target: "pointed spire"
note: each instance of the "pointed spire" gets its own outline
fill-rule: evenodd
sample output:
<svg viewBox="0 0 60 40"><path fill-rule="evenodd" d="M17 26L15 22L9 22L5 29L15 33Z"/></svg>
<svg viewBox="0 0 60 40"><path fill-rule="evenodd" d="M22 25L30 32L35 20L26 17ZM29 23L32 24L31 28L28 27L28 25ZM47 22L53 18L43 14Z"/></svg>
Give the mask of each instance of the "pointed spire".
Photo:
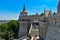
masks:
<svg viewBox="0 0 60 40"><path fill-rule="evenodd" d="M59 4L60 2L60 0L59 0Z"/></svg>
<svg viewBox="0 0 60 40"><path fill-rule="evenodd" d="M60 8L60 0L59 0L58 4L58 8Z"/></svg>
<svg viewBox="0 0 60 40"><path fill-rule="evenodd" d="M46 8L44 8L44 14L45 16L45 12Z"/></svg>
<svg viewBox="0 0 60 40"><path fill-rule="evenodd" d="M46 9L47 8L44 8L44 14Z"/></svg>
<svg viewBox="0 0 60 40"><path fill-rule="evenodd" d="M37 11L36 14L37 15L38 15Z"/></svg>
<svg viewBox="0 0 60 40"><path fill-rule="evenodd" d="M60 8L60 0L59 0L57 8L57 10L58 16L60 14L60 10L59 12Z"/></svg>
<svg viewBox="0 0 60 40"><path fill-rule="evenodd" d="M26 7L24 3L23 12L25 12L26 11Z"/></svg>
<svg viewBox="0 0 60 40"><path fill-rule="evenodd" d="M52 9L50 7L50 13Z"/></svg>
<svg viewBox="0 0 60 40"><path fill-rule="evenodd" d="M49 14L50 16L51 13L51 9L50 7Z"/></svg>
<svg viewBox="0 0 60 40"><path fill-rule="evenodd" d="M50 10L51 12L51 7Z"/></svg>

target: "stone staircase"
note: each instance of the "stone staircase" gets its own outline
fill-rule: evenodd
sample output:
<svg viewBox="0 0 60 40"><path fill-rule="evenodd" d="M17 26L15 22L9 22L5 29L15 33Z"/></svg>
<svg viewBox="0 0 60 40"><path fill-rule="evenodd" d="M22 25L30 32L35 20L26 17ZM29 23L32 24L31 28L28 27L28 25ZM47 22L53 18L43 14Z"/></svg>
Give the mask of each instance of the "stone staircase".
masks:
<svg viewBox="0 0 60 40"><path fill-rule="evenodd" d="M29 33L32 38L31 40L36 36L38 36L35 38L39 37L39 29L37 28L32 28L34 27L31 23L31 27L30 28ZM38 27L38 26L37 25L37 27Z"/></svg>

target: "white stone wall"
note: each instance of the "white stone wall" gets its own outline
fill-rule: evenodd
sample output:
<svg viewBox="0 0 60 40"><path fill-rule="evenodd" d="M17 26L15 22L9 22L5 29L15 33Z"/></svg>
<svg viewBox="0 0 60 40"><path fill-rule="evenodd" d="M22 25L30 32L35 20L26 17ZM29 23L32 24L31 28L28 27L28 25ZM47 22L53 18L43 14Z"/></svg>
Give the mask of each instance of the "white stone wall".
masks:
<svg viewBox="0 0 60 40"><path fill-rule="evenodd" d="M25 36L23 35L27 35L27 26L28 28L27 23L28 22L20 22L19 32L18 37ZM25 23L26 25L25 26L21 26L22 23Z"/></svg>
<svg viewBox="0 0 60 40"><path fill-rule="evenodd" d="M58 27L58 24L51 24L54 26L49 26L47 32L45 40L55 40L53 39L57 40L60 40L60 27ZM57 25L57 26L56 27L56 25Z"/></svg>
<svg viewBox="0 0 60 40"><path fill-rule="evenodd" d="M40 22L40 36L43 38L45 38L46 33L48 26L48 22Z"/></svg>

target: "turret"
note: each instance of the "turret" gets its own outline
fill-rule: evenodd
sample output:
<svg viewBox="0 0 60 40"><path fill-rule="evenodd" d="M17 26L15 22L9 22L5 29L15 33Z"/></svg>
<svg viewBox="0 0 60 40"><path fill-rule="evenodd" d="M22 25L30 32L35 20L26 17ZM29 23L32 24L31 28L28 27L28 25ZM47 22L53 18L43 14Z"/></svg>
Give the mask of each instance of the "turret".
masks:
<svg viewBox="0 0 60 40"><path fill-rule="evenodd" d="M60 14L60 0L59 0L57 8L57 13Z"/></svg>
<svg viewBox="0 0 60 40"><path fill-rule="evenodd" d="M26 6L24 4L23 11L24 12L26 12Z"/></svg>
<svg viewBox="0 0 60 40"><path fill-rule="evenodd" d="M59 0L57 8L57 22L60 23L60 0Z"/></svg>
<svg viewBox="0 0 60 40"><path fill-rule="evenodd" d="M22 11L20 14L20 16L27 16L26 8L25 4Z"/></svg>

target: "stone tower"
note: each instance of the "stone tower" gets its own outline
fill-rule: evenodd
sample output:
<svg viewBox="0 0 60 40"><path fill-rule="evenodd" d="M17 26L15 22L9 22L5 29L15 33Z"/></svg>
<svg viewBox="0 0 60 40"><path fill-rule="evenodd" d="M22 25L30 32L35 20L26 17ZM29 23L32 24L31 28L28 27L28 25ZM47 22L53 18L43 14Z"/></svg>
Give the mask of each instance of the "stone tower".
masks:
<svg viewBox="0 0 60 40"><path fill-rule="evenodd" d="M26 8L24 4L24 6L23 9L19 16L19 21L18 19L19 23L19 28L18 37L21 37L27 35L27 26L28 28L27 22L25 17L27 16Z"/></svg>
<svg viewBox="0 0 60 40"><path fill-rule="evenodd" d="M50 10L45 10L45 16L50 25L52 25L53 19L52 11Z"/></svg>
<svg viewBox="0 0 60 40"><path fill-rule="evenodd" d="M59 0L57 8L57 22L60 23L60 0Z"/></svg>
<svg viewBox="0 0 60 40"><path fill-rule="evenodd" d="M60 0L59 0L57 8L57 13L60 14Z"/></svg>
<svg viewBox="0 0 60 40"><path fill-rule="evenodd" d="M20 14L20 16L27 16L26 8L25 4L22 11Z"/></svg>

